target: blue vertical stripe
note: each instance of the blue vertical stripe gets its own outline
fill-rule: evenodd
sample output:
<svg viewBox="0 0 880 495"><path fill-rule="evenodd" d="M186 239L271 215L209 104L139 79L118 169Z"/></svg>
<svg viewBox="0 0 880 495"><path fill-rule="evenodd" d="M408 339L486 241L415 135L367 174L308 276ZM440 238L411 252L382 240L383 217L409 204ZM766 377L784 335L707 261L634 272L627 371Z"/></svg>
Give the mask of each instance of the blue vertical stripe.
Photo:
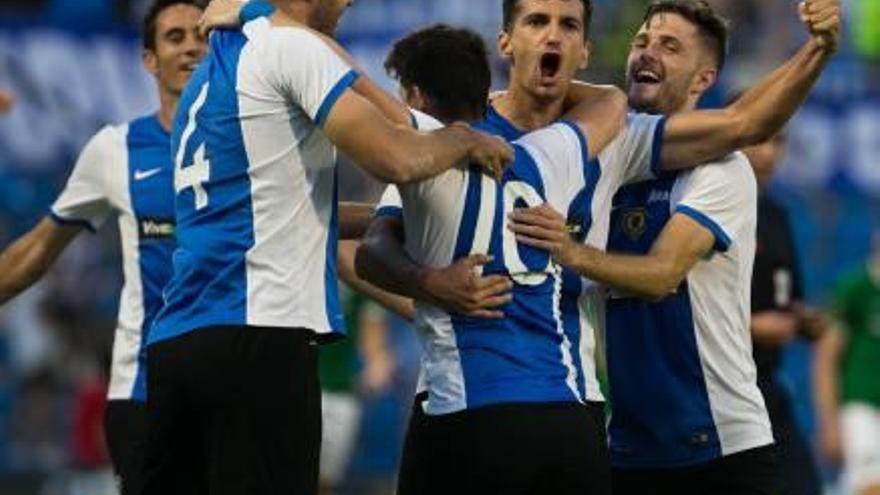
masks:
<svg viewBox="0 0 880 495"><path fill-rule="evenodd" d="M338 236L338 190L337 181L338 171L334 169L332 212L325 255L326 259L325 272L325 308L328 319L328 324L333 331L340 334L345 333L345 324L339 299L337 271Z"/></svg>

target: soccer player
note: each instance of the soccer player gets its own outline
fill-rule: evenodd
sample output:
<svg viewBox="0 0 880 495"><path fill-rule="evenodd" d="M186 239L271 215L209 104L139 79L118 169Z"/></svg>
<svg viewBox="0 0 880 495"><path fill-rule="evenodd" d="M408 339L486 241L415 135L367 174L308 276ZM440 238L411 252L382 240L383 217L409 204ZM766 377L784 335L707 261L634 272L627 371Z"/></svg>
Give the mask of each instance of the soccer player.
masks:
<svg viewBox="0 0 880 495"><path fill-rule="evenodd" d="M336 290L337 204L335 182L336 146L376 178L401 183L425 179L470 160L496 175L513 156L504 142L460 124L424 134L390 122L410 123L409 112L352 68L349 56L328 39L351 0L275 0L276 13L246 24L242 31L217 31L210 40L211 50L184 91L175 122L171 148L174 157L178 248L174 258L174 273L165 291L165 304L151 330L148 343L150 433L146 453L146 494L198 491L233 494L315 493L321 428L315 343L340 336L343 329Z"/></svg>
<svg viewBox="0 0 880 495"><path fill-rule="evenodd" d="M588 224L589 190L595 186L588 159L618 134L625 112L625 99L617 89L582 88L584 100L565 115L567 120L526 135L515 141L517 159L499 184L483 179L477 171L454 170L418 184L397 186L403 207L396 212L406 219L405 244L416 262L431 266L445 266L472 253L489 253L491 261L480 269L485 273L509 277L515 282L504 319L479 319L453 314L429 304L417 303L416 324L426 349L425 372L429 395L421 415L417 412L413 427L422 429L418 447L423 465L404 460L404 470L416 469L420 472L402 472L400 493L611 493L606 466L603 426L583 403L583 386L570 340L556 306L561 293L561 274L550 264L548 255L518 247L504 227L504 213L520 202L534 204L547 200L578 216L581 228ZM388 67L402 82L408 102L450 121L462 119L479 120L485 113L490 74L484 44L476 34L438 25L415 33L398 42L388 60ZM420 128L436 127L440 123L416 113Z"/></svg>
<svg viewBox="0 0 880 495"><path fill-rule="evenodd" d="M606 313L609 378L613 410L610 432L615 494L776 494L778 479L769 419L757 384L749 330L749 294L754 253L757 196L754 175L744 155L738 153L688 172L624 188L615 199L610 240L607 253L569 239L564 217L545 206L512 214L517 239L527 245L548 249L559 263L610 287ZM726 26L704 2L664 1L652 5L634 42L629 59L629 99L633 107L668 116L667 132L695 105L723 65ZM808 2L801 15L815 35L795 57L789 70L817 71L833 53L839 31L839 6L838 2Z"/></svg>
<svg viewBox="0 0 880 495"><path fill-rule="evenodd" d="M880 495L880 382L877 378L880 367L880 231L874 234L872 253L863 267L844 278L835 291L833 299L833 313L839 325L821 339L817 345L814 380L820 441L823 454L831 461L843 460L843 482L846 489L857 495Z"/></svg>
<svg viewBox="0 0 880 495"><path fill-rule="evenodd" d="M0 254L0 303L4 303L37 282L45 274L69 243L82 232L98 229L112 213L118 217L125 281L121 294L118 323L115 333L105 426L108 448L123 495L140 493L143 480L141 465L146 434L146 405L145 348L146 334L162 303L161 291L171 275L171 255L176 246L170 140L172 118L186 82L205 53L207 44L196 28L203 9L197 0L156 0L146 14L143 32L143 60L146 70L154 76L160 104L157 111L122 125L105 127L92 138L81 152L65 188L53 206L48 217Z"/></svg>

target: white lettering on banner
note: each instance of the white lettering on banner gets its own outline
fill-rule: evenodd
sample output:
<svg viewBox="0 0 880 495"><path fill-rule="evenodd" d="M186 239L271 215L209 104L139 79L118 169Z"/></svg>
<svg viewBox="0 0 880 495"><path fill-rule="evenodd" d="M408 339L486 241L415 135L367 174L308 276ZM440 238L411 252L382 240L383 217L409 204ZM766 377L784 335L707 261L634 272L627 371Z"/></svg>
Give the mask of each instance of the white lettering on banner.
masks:
<svg viewBox="0 0 880 495"><path fill-rule="evenodd" d="M834 173L835 160L837 156L837 132L835 128L839 123L835 121L830 113L822 109L804 108L790 125L788 131L788 148L784 163L780 171L780 179L798 187L807 187L814 188L824 186Z"/></svg>
<svg viewBox="0 0 880 495"><path fill-rule="evenodd" d="M846 144L849 150L849 158L844 166L848 168L856 183L870 192L880 195L880 106L858 106L850 113L846 128L849 140Z"/></svg>
<svg viewBox="0 0 880 495"><path fill-rule="evenodd" d="M12 112L0 120L0 161L22 167L66 167L71 157L98 128L108 123L121 123L157 107L155 91L151 76L142 68L140 47L136 39L109 35L82 36L48 28L36 28L32 30L18 30L0 35L0 86L13 92L17 99Z"/></svg>

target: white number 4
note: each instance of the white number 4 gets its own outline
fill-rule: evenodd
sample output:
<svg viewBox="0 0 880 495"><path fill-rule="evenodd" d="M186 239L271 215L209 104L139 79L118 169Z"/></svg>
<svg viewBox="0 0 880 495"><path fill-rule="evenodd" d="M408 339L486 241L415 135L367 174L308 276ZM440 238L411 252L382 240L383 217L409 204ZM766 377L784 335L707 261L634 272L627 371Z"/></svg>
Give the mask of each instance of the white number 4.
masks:
<svg viewBox="0 0 880 495"><path fill-rule="evenodd" d="M195 196L195 210L201 210L207 206L209 199L204 185L210 178L210 163L205 158L205 144L201 144L193 156L193 163L185 167L183 163L185 152L190 139L196 130L196 115L205 103L208 93L208 82L202 86L200 92L189 111L187 124L183 132L175 160L175 172L174 177L175 189L178 194L185 189L192 188Z"/></svg>

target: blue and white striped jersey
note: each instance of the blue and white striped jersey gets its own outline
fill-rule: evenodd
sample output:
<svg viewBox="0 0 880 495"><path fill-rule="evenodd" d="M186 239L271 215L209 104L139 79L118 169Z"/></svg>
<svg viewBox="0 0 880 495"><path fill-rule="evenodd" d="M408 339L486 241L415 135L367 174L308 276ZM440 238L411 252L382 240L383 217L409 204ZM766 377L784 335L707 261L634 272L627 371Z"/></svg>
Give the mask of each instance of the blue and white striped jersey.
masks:
<svg viewBox="0 0 880 495"><path fill-rule="evenodd" d="M665 468L698 464L726 455L771 444L773 440L767 409L757 386L750 331L750 295L756 231L757 190L755 178L747 159L739 152L722 160L673 177L627 186L615 197L609 251L646 254L672 215L686 214L715 234L715 252L694 266L676 293L656 303L613 292L607 303L607 348L612 409L610 432L612 462L619 467L642 468Z"/></svg>
<svg viewBox="0 0 880 495"><path fill-rule="evenodd" d="M125 282L121 293L118 322L114 341L109 396L111 400L146 400L145 340L153 320L162 306L162 290L171 276L171 257L175 248L172 169L169 145L170 137L154 114L120 126L106 127L93 137L81 153L65 189L52 207L51 215L57 222L78 224L95 231L114 211L118 216Z"/></svg>
<svg viewBox="0 0 880 495"><path fill-rule="evenodd" d="M525 135L492 110L486 121L476 126L514 141L516 159L499 184L475 170L453 170L420 184L388 188L377 214L403 216L407 250L416 261L427 266L444 266L471 254L492 254L495 261L483 269L486 274L508 274L515 282L513 302L503 308L507 318L499 321L478 320L448 313L430 305L417 303L417 324L426 349L421 382L430 394L426 406L427 414L443 414L497 403L602 401L595 370L595 335L589 319L583 315L578 303L585 289L577 275L566 289L566 274L550 261L548 253L517 244L512 233L506 227L506 216L513 208L550 203L557 211L566 212L570 223L584 242L604 246L607 238L607 220L611 197L621 183L651 177L653 143L660 137L662 118L633 115L628 129L595 160L588 159L585 139L578 128L565 122ZM416 112L420 128L436 128L440 123Z"/></svg>
<svg viewBox="0 0 880 495"><path fill-rule="evenodd" d="M150 334L150 344L202 328L223 325L306 328L324 336L344 332L336 285L337 218L335 148L320 129L336 101L356 79L356 73L314 33L304 28L274 26L264 17L245 24L243 31L222 31L212 34L209 53L196 71L183 94L171 139L174 153L178 250L174 256L174 275L165 292L166 304Z"/></svg>

